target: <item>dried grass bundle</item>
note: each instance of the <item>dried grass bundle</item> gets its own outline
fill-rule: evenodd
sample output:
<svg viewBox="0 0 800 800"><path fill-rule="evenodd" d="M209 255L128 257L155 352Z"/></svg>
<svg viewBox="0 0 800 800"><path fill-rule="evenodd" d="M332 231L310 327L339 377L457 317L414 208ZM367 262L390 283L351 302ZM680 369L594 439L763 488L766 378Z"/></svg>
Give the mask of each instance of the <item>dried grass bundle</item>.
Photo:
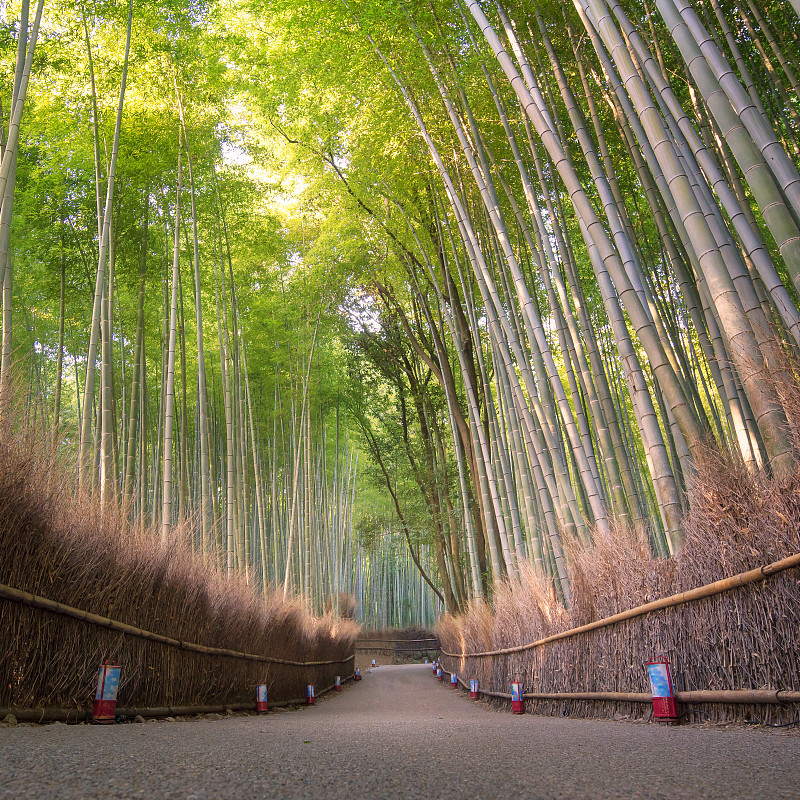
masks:
<svg viewBox="0 0 800 800"><path fill-rule="evenodd" d="M242 579L227 579L193 553L188 545L192 532L188 523L177 529L173 541L161 543L155 531L139 532L117 508L106 509L77 494L68 472L42 437L29 429L13 430L7 424L0 432L0 583L174 638L211 646L302 661L343 659L352 653L359 628L353 621L332 616L311 618L299 600L286 602L281 595L260 596ZM222 705L253 701L255 684L267 682L272 700L303 698L307 682L326 687L349 664L302 668L198 654L128 636L65 617L0 599L0 706L31 707L85 707L92 695L97 665L109 658L124 666L119 701L123 706Z"/></svg>

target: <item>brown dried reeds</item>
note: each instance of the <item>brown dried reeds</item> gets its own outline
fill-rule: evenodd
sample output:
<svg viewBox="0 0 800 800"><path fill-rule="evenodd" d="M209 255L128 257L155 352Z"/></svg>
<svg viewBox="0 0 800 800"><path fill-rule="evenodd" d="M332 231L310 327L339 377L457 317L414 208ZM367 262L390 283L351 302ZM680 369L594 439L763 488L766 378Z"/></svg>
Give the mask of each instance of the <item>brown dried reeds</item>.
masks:
<svg viewBox="0 0 800 800"><path fill-rule="evenodd" d="M352 654L358 626L352 621L330 616L311 618L300 601L285 602L282 596L259 596L241 579L225 579L207 562L194 555L186 543L191 532L185 524L169 543L160 543L155 531L140 532L117 508L104 509L78 496L67 472L40 435L6 425L0 431L0 583L182 641L305 662L343 659ZM271 700L303 698L308 682L323 687L332 684L335 675L352 670L352 663L307 667L263 663L191 652L115 632L75 619L0 599L0 707L85 707L92 696L98 666L107 659L123 666L118 702L123 706L219 705L254 701L256 683L267 683Z"/></svg>
<svg viewBox="0 0 800 800"><path fill-rule="evenodd" d="M463 616L443 618L437 628L445 652L479 652L520 645L665 597L767 564L800 552L800 467L793 476L778 479L763 471L752 473L734 458L710 447L696 464L683 545L674 560L651 558L643 532L618 525L608 536L596 534L590 547L572 542L568 564L574 602L568 611L558 604L546 584L525 569L520 583L497 588L492 607L474 603ZM483 689L508 692L511 680L522 680L525 691L546 693L602 691L649 692L645 662L664 655L670 660L676 690L762 689L800 690L800 571L793 569L762 582L672 608L668 608L519 653L479 658L442 658L444 666L466 679L478 678ZM586 716L649 716L648 705L589 701L532 701L527 706L537 714ZM749 719L783 723L796 717L796 707L705 704L690 709L718 721ZM800 453L800 383L797 366L783 367L779 391L796 449Z"/></svg>

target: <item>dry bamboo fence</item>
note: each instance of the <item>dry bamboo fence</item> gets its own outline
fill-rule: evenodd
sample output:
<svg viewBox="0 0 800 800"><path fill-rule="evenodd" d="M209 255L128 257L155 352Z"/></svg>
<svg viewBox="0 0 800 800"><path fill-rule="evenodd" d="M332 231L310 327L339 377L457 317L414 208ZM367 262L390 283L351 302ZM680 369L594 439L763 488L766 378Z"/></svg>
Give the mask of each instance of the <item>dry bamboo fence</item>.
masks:
<svg viewBox="0 0 800 800"><path fill-rule="evenodd" d="M623 612L574 628L554 634L524 645L481 652L463 652L454 653L442 651L443 655L460 659L489 657L524 652L550 643L609 626L666 608L671 608L765 580L769 577L785 570L800 566L800 553L781 560L713 583L641 605Z"/></svg>
<svg viewBox="0 0 800 800"><path fill-rule="evenodd" d="M377 630L366 629L361 631L356 641L356 652L362 655L371 656L382 659L390 659L392 663L396 664L419 660L425 657L435 658L439 649L439 638L430 631L414 627L409 628Z"/></svg>
<svg viewBox="0 0 800 800"><path fill-rule="evenodd" d="M711 452L707 462L699 465L682 549L675 560L651 559L640 535L620 530L586 548L575 547L570 558L570 578L575 591L573 606L567 611L555 604L547 586L529 574L517 588L500 587L491 608L475 604L462 616L444 618L437 628L442 644L444 667L465 679L478 678L482 690L500 694L509 692L511 680L520 680L530 697L527 708L535 713L554 715L646 717L648 705L631 696L650 697L645 662L665 655L671 663L676 690L693 703L686 709L717 721L752 719L781 724L797 718L797 706L763 700L766 696L786 700L800 688L800 475L780 482L763 475L753 475ZM461 654L487 653L482 657L460 658ZM719 694L726 691L747 692L736 696ZM710 702L708 692L725 702Z"/></svg>
<svg viewBox="0 0 800 800"><path fill-rule="evenodd" d="M779 571L774 565L706 587L644 605L604 619L546 636L527 644L486 650L453 647L454 642L467 641L447 624L441 626L443 666L467 680L476 677L489 696L506 698L511 680L522 680L530 711L553 715L599 716L628 715L635 717L649 717L649 686L645 670L647 660L666 655L672 664L673 678L681 700L714 720L753 719L779 724L797 718L797 709L784 704L800 700L800 623L797 568L800 556L785 559ZM751 580L756 572L762 577L758 582Z"/></svg>
<svg viewBox="0 0 800 800"><path fill-rule="evenodd" d="M299 601L286 602L279 596L260 597L241 579L224 579L176 538L167 544L130 526L121 514L78 501L63 480L63 472L36 441L5 435L0 443L0 584L7 588L0 590L0 708L85 710L93 694L98 665L107 659L124 666L117 705L136 709L198 706L233 707L254 702L255 684L268 683L270 702L303 698L308 682L323 688L351 672L357 624L333 617L315 618L307 614Z"/></svg>
<svg viewBox="0 0 800 800"><path fill-rule="evenodd" d="M4 632L0 638L0 657L3 686L0 690L0 706L19 708L85 708L92 694L97 666L107 658L124 665L119 702L139 713L177 705L183 707L180 711L166 709L168 713L191 713L186 707L199 706L195 713L229 707L254 708L255 684L267 682L271 704L298 702L305 694L305 686L311 682L321 689L332 684L335 675L350 676L354 657L351 637L337 638L321 624L318 636L307 630L308 622L295 607L268 630L257 630L253 639L263 641L264 649L296 655L295 659L282 658L262 652L244 652L228 647L218 647L177 639L103 617L24 592L0 585L0 617L4 622Z"/></svg>
<svg viewBox="0 0 800 800"><path fill-rule="evenodd" d="M714 583L642 605L576 628L572 628L520 646L477 652L453 652L441 651L441 656L457 661L461 671L474 672L472 659L490 658L521 653L637 618L667 608L672 608L763 581L776 574L800 566L800 553L779 561ZM800 703L800 691L768 689L755 690L679 691L675 695L682 703L722 703L769 704ZM568 691L564 692L525 692L524 697L531 700L580 701L599 701L621 703L650 703L653 697L645 692L589 691ZM482 690L482 695L510 700L512 693ZM457 680L465 689L469 689L465 680L457 675ZM449 676L453 671L442 670Z"/></svg>

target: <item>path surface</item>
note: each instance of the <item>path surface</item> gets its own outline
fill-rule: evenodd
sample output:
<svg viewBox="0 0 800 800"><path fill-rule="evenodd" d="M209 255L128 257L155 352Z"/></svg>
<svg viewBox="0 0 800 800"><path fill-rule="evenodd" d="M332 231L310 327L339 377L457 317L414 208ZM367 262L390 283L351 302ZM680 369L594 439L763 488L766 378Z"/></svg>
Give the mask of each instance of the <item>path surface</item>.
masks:
<svg viewBox="0 0 800 800"><path fill-rule="evenodd" d="M338 696L329 695L312 708L257 717L118 725L113 727L58 725L0 728L0 798L243 798L325 798L349 800L392 798L630 798L800 798L800 738L757 730L660 727L656 725L512 715L472 701L435 681L425 666L382 666Z"/></svg>

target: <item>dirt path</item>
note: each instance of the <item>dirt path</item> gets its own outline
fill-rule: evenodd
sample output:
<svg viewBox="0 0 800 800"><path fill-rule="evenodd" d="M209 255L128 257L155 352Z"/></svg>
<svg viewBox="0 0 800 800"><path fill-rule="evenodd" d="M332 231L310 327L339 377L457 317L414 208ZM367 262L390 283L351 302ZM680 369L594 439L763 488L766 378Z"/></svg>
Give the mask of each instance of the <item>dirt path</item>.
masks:
<svg viewBox="0 0 800 800"><path fill-rule="evenodd" d="M0 728L0 798L23 798L326 798L350 800L390 798L703 798L800 798L800 737L740 729L664 728L656 725L518 716L472 702L432 679L428 666L383 666L337 696L327 696L311 709L252 717L120 725L115 727L53 725L37 727Z"/></svg>

